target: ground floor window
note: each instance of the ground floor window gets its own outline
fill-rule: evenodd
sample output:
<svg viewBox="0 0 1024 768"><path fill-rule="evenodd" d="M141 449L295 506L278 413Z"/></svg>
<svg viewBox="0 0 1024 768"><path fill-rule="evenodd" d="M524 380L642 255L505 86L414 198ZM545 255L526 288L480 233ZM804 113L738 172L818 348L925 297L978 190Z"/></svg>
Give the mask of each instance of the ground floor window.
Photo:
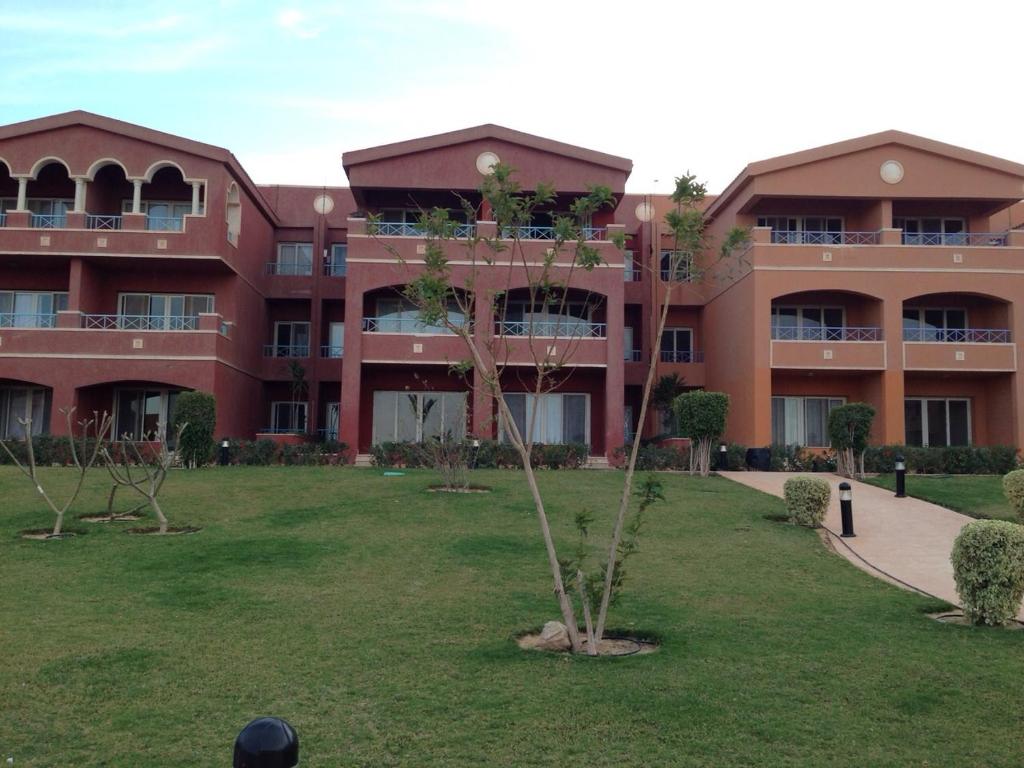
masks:
<svg viewBox="0 0 1024 768"><path fill-rule="evenodd" d="M30 387L0 387L0 439L23 439L26 431L20 420L31 420L31 434L35 435L46 434L49 430L49 425L51 402L51 393L49 389Z"/></svg>
<svg viewBox="0 0 1024 768"><path fill-rule="evenodd" d="M908 445L921 446L956 446L969 445L971 441L971 429L969 400L965 398L905 398L905 440Z"/></svg>
<svg viewBox="0 0 1024 768"><path fill-rule="evenodd" d="M307 402L291 401L274 401L271 407L271 427L273 433L305 433L307 429L307 420L308 406Z"/></svg>
<svg viewBox="0 0 1024 768"><path fill-rule="evenodd" d="M326 405L324 426L322 432L325 440L337 441L339 436L340 414L340 402L328 402Z"/></svg>
<svg viewBox="0 0 1024 768"><path fill-rule="evenodd" d="M388 442L419 442L434 437L450 437L461 440L466 433L467 392L428 392L378 391L373 394L373 444Z"/></svg>
<svg viewBox="0 0 1024 768"><path fill-rule="evenodd" d="M633 406L628 404L624 405L624 440L628 443L632 442L635 436L634 428L633 424L634 420L633 413Z"/></svg>
<svg viewBox="0 0 1024 768"><path fill-rule="evenodd" d="M590 444L589 395L572 393L551 393L538 396L524 393L513 393L504 395L506 402L521 436L526 439L529 424L533 424L532 442L545 444L578 443ZM503 426L502 438L507 439Z"/></svg>
<svg viewBox="0 0 1024 768"><path fill-rule="evenodd" d="M174 415L174 408L179 392L174 390L160 389L123 389L115 391L115 415L113 435L116 440L127 439L132 440L153 439L168 427Z"/></svg>
<svg viewBox="0 0 1024 768"><path fill-rule="evenodd" d="M823 447L829 445L828 432L828 416L831 410L844 404L844 398L772 396L772 444Z"/></svg>

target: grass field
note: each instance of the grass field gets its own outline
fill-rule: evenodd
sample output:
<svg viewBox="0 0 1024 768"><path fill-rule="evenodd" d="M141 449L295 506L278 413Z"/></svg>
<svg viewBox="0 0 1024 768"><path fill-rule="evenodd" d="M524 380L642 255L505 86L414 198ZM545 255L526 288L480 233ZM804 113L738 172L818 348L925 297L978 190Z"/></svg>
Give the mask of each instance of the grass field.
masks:
<svg viewBox="0 0 1024 768"><path fill-rule="evenodd" d="M385 478L376 470L283 467L214 469L171 475L163 502L171 521L203 526L197 535L165 538L128 536L119 527L92 525L74 541L20 541L16 531L48 522L32 488L9 468L0 468L0 759L13 755L16 767L220 768L229 765L232 740L249 718L269 714L285 717L299 730L304 768L369 766L1019 766L1024 702L1024 633L941 625L923 615L936 604L877 581L826 550L815 533L764 519L782 513L781 502L722 479L664 475L667 502L654 508L612 625L657 633L664 644L654 655L621 659L568 658L518 650L512 635L557 617L537 527L520 475L512 472L476 472L494 493L454 497L424 492L432 472ZM578 471L541 474L558 538L570 544L572 515L582 504L610 517L620 474ZM98 473L78 506L79 514L103 508L106 486ZM67 472L47 469L48 482L71 483Z"/></svg>
<svg viewBox="0 0 1024 768"><path fill-rule="evenodd" d="M919 475L907 474L906 489L908 495L938 504L976 518L1006 519L1016 521L1016 515L1005 498L1002 487L1002 477L997 475ZM867 479L866 482L891 490L895 490L895 476L890 474Z"/></svg>

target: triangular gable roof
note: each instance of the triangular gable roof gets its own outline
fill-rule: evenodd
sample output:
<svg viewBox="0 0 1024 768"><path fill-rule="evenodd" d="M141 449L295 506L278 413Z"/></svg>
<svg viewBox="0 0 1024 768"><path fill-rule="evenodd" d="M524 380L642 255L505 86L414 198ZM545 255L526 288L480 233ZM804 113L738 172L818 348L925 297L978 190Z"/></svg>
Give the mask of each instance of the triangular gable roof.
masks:
<svg viewBox="0 0 1024 768"><path fill-rule="evenodd" d="M711 217L742 188L749 179L757 176L888 145L895 144L1024 178L1024 165L979 152L897 130L888 130L877 133L750 163L744 169L725 189L707 211Z"/></svg>
<svg viewBox="0 0 1024 768"><path fill-rule="evenodd" d="M276 223L277 217L255 184L233 154L226 149L142 126L82 110L73 110L67 112L0 126L0 140L29 135L35 133L80 125L105 131L180 151L227 165L268 217Z"/></svg>
<svg viewBox="0 0 1024 768"><path fill-rule="evenodd" d="M529 134L493 124L484 124L468 128L344 153L342 160L346 173L350 167L368 162L446 147L483 139L498 139L530 148L579 160L629 174L632 169L632 161L628 159Z"/></svg>

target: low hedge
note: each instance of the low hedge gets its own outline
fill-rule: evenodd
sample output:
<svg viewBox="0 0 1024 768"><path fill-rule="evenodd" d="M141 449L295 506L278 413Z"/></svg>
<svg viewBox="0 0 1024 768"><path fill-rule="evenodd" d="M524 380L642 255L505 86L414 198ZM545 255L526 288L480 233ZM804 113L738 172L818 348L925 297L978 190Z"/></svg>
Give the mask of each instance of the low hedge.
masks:
<svg viewBox="0 0 1024 768"><path fill-rule="evenodd" d="M33 438L33 451L37 466L73 466L73 461L67 436L38 435ZM6 440L6 445L23 465L28 466L27 443L23 440ZM108 444L108 449L112 458L118 463L124 459L124 443L118 441ZM0 448L0 465L13 465L14 463L5 451ZM95 444L95 439L87 439L85 445L85 454L90 456ZM76 439L75 444L80 460L82 460L82 441ZM129 451L128 456L132 464L136 461L134 452Z"/></svg>
<svg viewBox="0 0 1024 768"><path fill-rule="evenodd" d="M1018 467L1017 450L1014 446L971 446L929 447L890 445L869 446L865 454L865 471L872 473L890 473L894 471L895 458L898 454L904 456L907 472L925 474L1005 474Z"/></svg>
<svg viewBox="0 0 1024 768"><path fill-rule="evenodd" d="M1008 473L1003 477L1002 482L1004 493L1008 501L1015 511L1022 522L1024 522L1024 469L1018 469Z"/></svg>
<svg viewBox="0 0 1024 768"><path fill-rule="evenodd" d="M820 478L808 477L795 477L787 480L784 484L784 501L792 523L818 529L821 525L830 502L831 489L828 483Z"/></svg>
<svg viewBox="0 0 1024 768"><path fill-rule="evenodd" d="M282 445L270 439L248 440L233 440L229 441L229 463L234 465L257 466L283 465L290 466L316 466L345 464L347 447L345 443L334 441L310 442L293 445L288 444Z"/></svg>
<svg viewBox="0 0 1024 768"><path fill-rule="evenodd" d="M534 444L530 462L534 468L560 469L574 469L584 467L589 453L588 445L580 443L561 444ZM486 469L518 469L523 466L518 453L511 444L492 440L481 440L479 447L474 449L469 441L465 442L467 463L471 468ZM413 468L430 466L430 458L416 443L404 442L386 442L371 447L372 460L375 466Z"/></svg>
<svg viewBox="0 0 1024 768"><path fill-rule="evenodd" d="M965 526L955 540L951 555L956 585L965 614L973 624L1003 625L1017 616L1024 593L1024 527L1015 523L999 520L977 520Z"/></svg>

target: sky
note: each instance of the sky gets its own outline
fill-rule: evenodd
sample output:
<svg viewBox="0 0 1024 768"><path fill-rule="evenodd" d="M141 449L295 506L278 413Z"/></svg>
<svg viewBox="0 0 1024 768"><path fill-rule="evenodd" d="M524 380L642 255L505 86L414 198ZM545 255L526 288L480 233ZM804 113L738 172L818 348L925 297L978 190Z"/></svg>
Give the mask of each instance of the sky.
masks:
<svg viewBox="0 0 1024 768"><path fill-rule="evenodd" d="M0 0L0 124L81 108L231 149L258 183L345 185L342 152L489 122L633 159L634 169L626 191L665 192L682 172L697 173L713 192L723 189L747 163L892 127L1024 163L1024 140L1020 38L1024 23L1024 4L1017 0L961 2L902 0L840 2L690 2L538 0L391 0L266 2L234 0L133 2Z"/></svg>

